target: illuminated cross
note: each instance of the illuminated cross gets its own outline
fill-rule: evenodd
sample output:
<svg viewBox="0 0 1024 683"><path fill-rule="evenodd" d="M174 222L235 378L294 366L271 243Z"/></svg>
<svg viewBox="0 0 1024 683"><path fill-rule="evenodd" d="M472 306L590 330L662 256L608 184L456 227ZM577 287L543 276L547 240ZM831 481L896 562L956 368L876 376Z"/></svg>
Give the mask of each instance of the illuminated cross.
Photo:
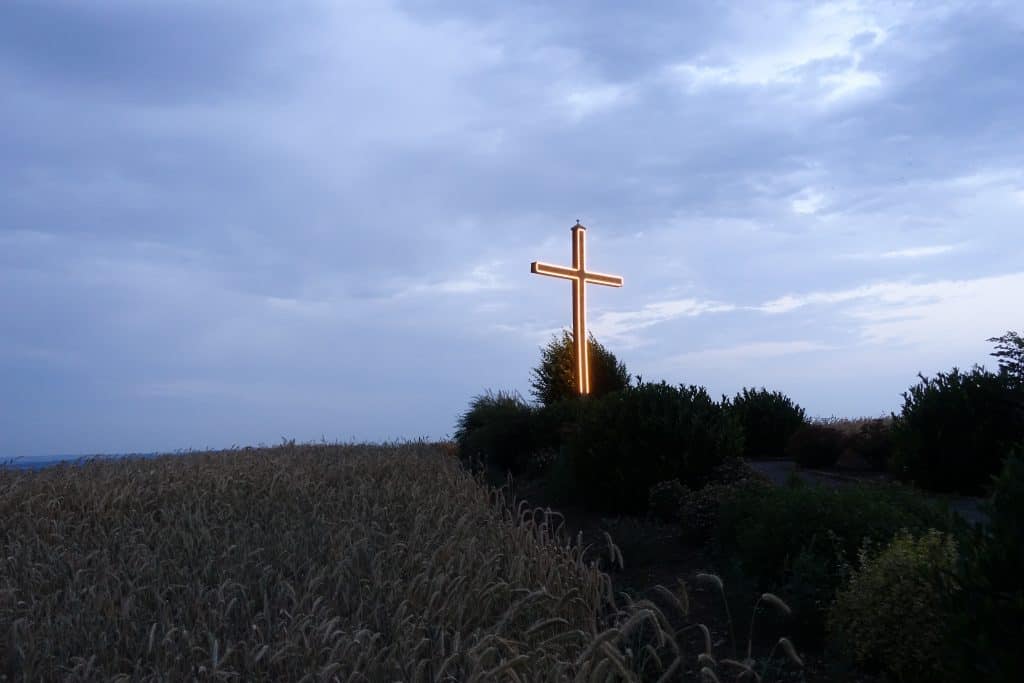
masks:
<svg viewBox="0 0 1024 683"><path fill-rule="evenodd" d="M590 378L586 323L586 310L585 287L587 282L620 288L623 284L622 277L587 271L585 263L585 240L586 228L578 222L572 228L572 267L570 268L535 261L531 263L531 273L572 280L573 312L573 332L577 369L577 385L580 395L590 394Z"/></svg>

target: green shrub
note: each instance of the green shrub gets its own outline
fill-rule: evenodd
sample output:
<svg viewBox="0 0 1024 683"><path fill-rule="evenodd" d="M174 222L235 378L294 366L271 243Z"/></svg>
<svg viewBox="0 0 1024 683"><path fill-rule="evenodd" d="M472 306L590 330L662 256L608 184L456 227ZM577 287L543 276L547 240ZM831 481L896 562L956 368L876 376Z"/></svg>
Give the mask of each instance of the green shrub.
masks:
<svg viewBox="0 0 1024 683"><path fill-rule="evenodd" d="M764 388L758 389L745 388L729 402L729 408L737 418L743 430L744 436L744 457L751 459L783 457L787 442L795 431L804 424L806 417L804 409L782 393L777 391L770 392Z"/></svg>
<svg viewBox="0 0 1024 683"><path fill-rule="evenodd" d="M946 608L948 601L943 598L954 590L950 578L957 559L956 544L952 537L935 530L931 530L916 538L905 531L898 534L882 552L872 557L866 549L862 550L858 569L853 572L848 585L837 593L836 600L828 615L829 634L841 651L860 667L884 671L898 681L935 681L952 680L946 665L946 633L951 616Z"/></svg>
<svg viewBox="0 0 1024 683"><path fill-rule="evenodd" d="M886 543L902 528L921 533L929 528L950 529L951 521L948 510L902 487L865 484L834 489L811 485L794 488L764 487L727 500L718 508L718 520L714 535L714 546L721 562L735 562L744 574L757 579L760 590L777 590L786 595L794 610L794 629L808 644L821 637L829 600L847 573L847 566L854 563L865 539L875 543Z"/></svg>
<svg viewBox="0 0 1024 683"><path fill-rule="evenodd" d="M853 455L867 463L873 470L884 471L892 458L893 448L892 422L885 419L872 419L864 422L851 434L846 438L846 447Z"/></svg>
<svg viewBox="0 0 1024 683"><path fill-rule="evenodd" d="M564 329L560 337L554 336L541 351L541 363L532 370L531 393L540 404L548 406L563 400L577 398L575 347L572 334ZM597 397L626 388L630 382L630 377L624 364L590 335L588 342L588 356L590 371L591 397Z"/></svg>
<svg viewBox="0 0 1024 683"><path fill-rule="evenodd" d="M844 585L849 578L852 568L845 547L844 539L830 529L812 536L787 563L786 576L778 591L787 596L797 615L793 627L795 633L799 633L807 644L820 648L825 642L824 625L828 610L834 599L836 589Z"/></svg>
<svg viewBox="0 0 1024 683"><path fill-rule="evenodd" d="M710 483L698 489L685 489L681 496L681 503L678 513L683 537L692 542L703 544L710 540L717 524L720 507L737 498L748 495L758 489L771 486L770 482L758 477L751 477L720 483Z"/></svg>
<svg viewBox="0 0 1024 683"><path fill-rule="evenodd" d="M693 542L705 543L710 540L712 532L716 525L719 507L725 502L737 496L741 496L756 488L772 486L770 482L765 476L752 469L743 458L728 458L712 469L703 486L691 488L683 487L677 518L681 521L682 536Z"/></svg>
<svg viewBox="0 0 1024 683"><path fill-rule="evenodd" d="M1024 660L1021 653L1021 645L1024 641L1024 517L1024 443L1007 461L995 484L995 490L988 508L990 523L988 527L976 529L973 538L962 544L962 555L957 574L958 590L955 594L951 612L955 615L949 649L954 655L954 666L961 680L981 680L997 682L1024 681Z"/></svg>
<svg viewBox="0 0 1024 683"><path fill-rule="evenodd" d="M515 392L494 392L488 391L472 399L469 409L459 419L454 437L458 446L460 458L466 463L483 465L510 471L514 474L520 474L531 470L531 459L547 444L540 431L537 418L539 412Z"/></svg>
<svg viewBox="0 0 1024 683"><path fill-rule="evenodd" d="M716 465L728 457L738 456L742 448L742 433L734 419L700 387L672 387L663 382L658 384L639 384L605 396L584 401L578 430L572 434L567 449L578 490L583 503L592 508L620 512L643 512L647 505L650 488L657 482L678 478L684 485L706 479Z"/></svg>
<svg viewBox="0 0 1024 683"><path fill-rule="evenodd" d="M794 460L803 467L814 468L826 468L834 466L845 448L845 438L841 431L828 425L811 423L800 427L793 433L788 442L785 450L787 457Z"/></svg>
<svg viewBox="0 0 1024 683"><path fill-rule="evenodd" d="M894 418L893 433L896 444L891 467L894 474L930 490L973 495L982 493L985 486L1000 470L1005 456L1013 445L1024 438L1024 423L1019 406L1024 389L1008 372L992 373L976 365L970 372L962 372L955 368L949 373L939 373L933 380L919 375L921 381L903 394L904 402L901 414Z"/></svg>

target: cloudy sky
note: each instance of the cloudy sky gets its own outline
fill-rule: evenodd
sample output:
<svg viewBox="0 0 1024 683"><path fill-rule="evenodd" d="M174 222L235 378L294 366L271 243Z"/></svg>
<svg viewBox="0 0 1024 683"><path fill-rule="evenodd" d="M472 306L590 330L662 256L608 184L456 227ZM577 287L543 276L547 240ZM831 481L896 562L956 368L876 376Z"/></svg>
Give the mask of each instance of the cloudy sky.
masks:
<svg viewBox="0 0 1024 683"><path fill-rule="evenodd" d="M471 397L487 388L527 391L540 346L570 319L569 283L529 274L529 261L569 262L570 227L578 219L588 226L589 264L625 278L623 289L590 287L591 327L600 340L643 379L705 385L715 397L751 385L783 390L816 416L880 415L897 409L917 374L992 362L988 337L1024 328L1024 7L1018 2L713 3L361 1L268 3L113 0L7 0L0 16L0 456L147 451L299 441L444 437Z"/></svg>

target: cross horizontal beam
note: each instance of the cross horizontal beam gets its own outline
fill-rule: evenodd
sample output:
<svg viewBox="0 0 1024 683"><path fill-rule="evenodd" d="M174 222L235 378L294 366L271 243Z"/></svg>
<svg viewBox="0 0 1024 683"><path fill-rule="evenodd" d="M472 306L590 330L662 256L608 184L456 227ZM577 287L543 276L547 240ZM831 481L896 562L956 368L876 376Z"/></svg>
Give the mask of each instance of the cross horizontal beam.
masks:
<svg viewBox="0 0 1024 683"><path fill-rule="evenodd" d="M586 282L616 287L623 287L623 277L595 272L581 272L577 269L535 261L531 263L531 273L545 275L574 280L582 280Z"/></svg>

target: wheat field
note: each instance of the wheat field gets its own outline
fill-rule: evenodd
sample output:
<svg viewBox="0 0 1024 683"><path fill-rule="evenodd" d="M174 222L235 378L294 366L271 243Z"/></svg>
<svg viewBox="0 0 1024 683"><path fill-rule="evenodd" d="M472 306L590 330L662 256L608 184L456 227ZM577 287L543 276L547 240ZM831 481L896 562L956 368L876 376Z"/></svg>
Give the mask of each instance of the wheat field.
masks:
<svg viewBox="0 0 1024 683"><path fill-rule="evenodd" d="M686 611L685 590L658 587L659 603L613 595L609 576L584 558L584 548L558 531L558 514L527 508L474 478L437 444L409 443L389 446L293 445L59 466L35 472L0 469L0 680L481 681L620 681L711 679L718 664L709 652L686 654L675 626ZM609 537L606 555L622 561Z"/></svg>

